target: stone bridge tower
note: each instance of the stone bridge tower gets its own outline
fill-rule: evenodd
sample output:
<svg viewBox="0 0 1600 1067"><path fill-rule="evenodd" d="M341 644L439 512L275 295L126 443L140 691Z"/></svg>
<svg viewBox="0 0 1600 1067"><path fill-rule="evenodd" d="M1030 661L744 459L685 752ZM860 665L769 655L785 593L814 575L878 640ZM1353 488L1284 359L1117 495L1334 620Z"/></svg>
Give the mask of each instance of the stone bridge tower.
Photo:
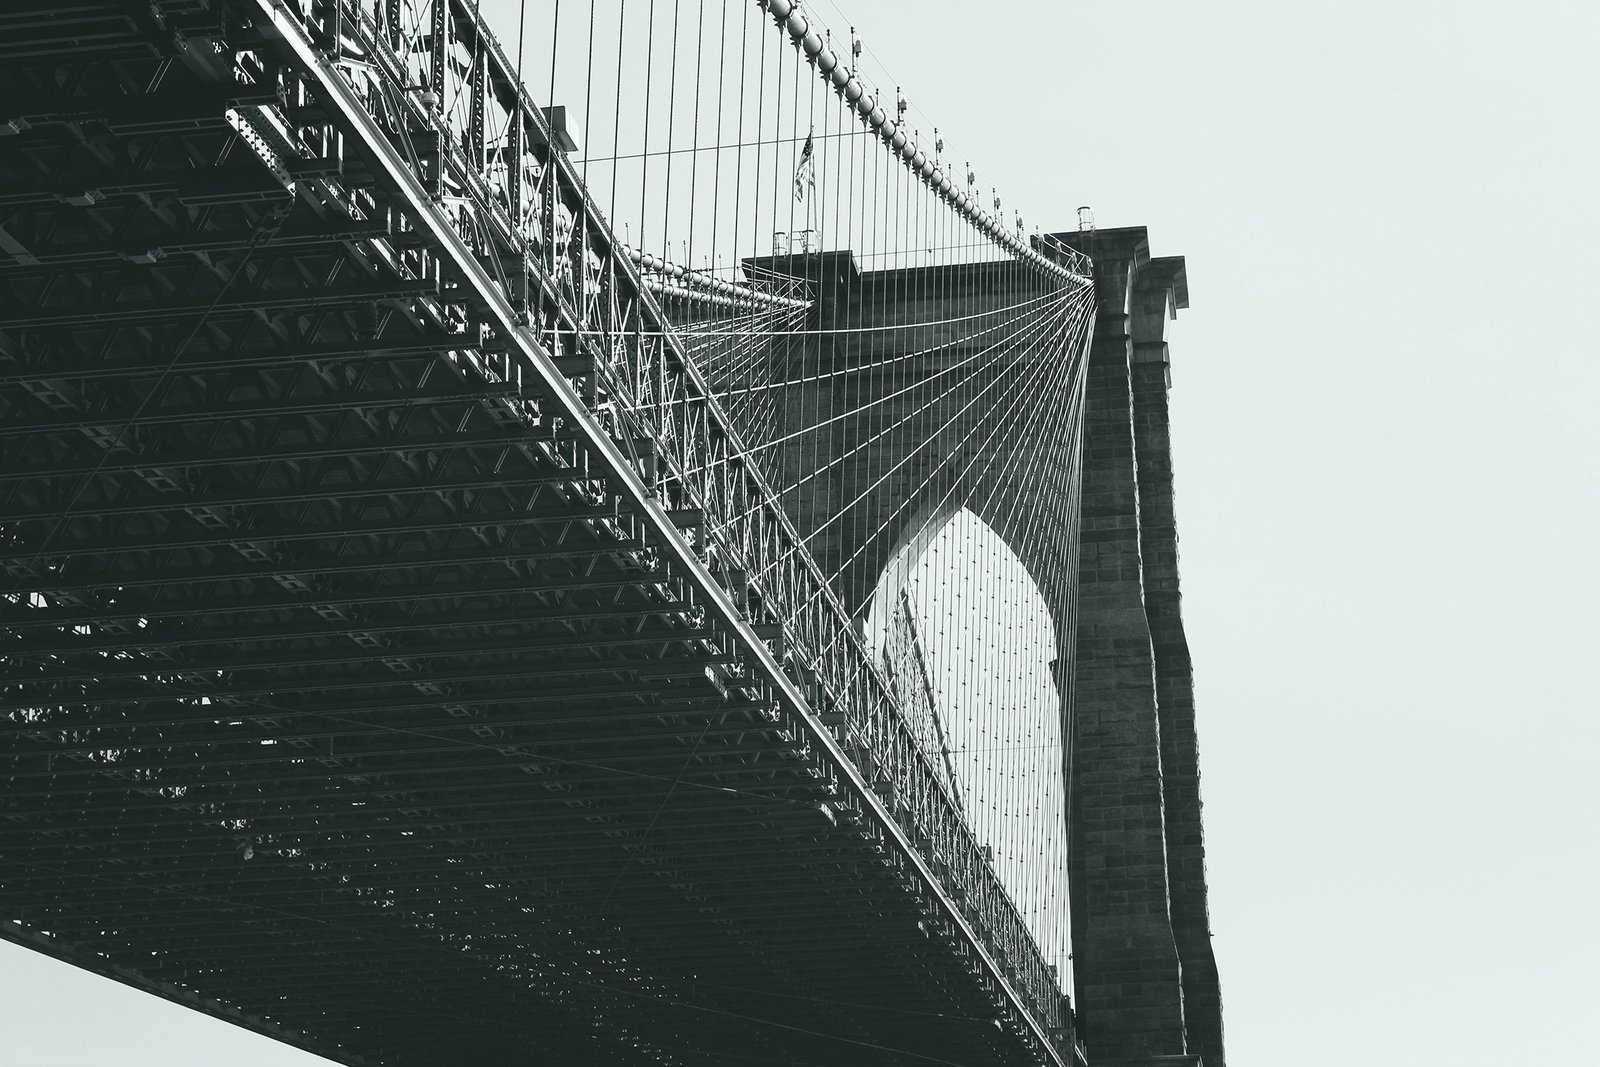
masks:
<svg viewBox="0 0 1600 1067"><path fill-rule="evenodd" d="M1150 258L1146 230L1140 227L1059 236L1094 258L1098 309L1089 367L1077 581L1078 622L1071 711L1074 728L1071 882L1076 986L1086 1040L1098 1067L1160 1063L1224 1065L1219 987L1208 922L1191 663L1181 618L1167 397L1170 363L1165 324L1189 302L1183 258Z"/></svg>
<svg viewBox="0 0 1600 1067"><path fill-rule="evenodd" d="M1051 287L1036 273L1002 262L862 273L849 251L746 260L748 272L803 280L817 300L804 331L774 343L766 368L773 381L800 382L746 430L754 441L780 441L766 469L784 487L786 507L845 606L863 616L885 568L904 547L925 545L946 519L965 506L991 527L1017 555L1043 594L1058 633L1057 675L1068 753L1071 900L1076 1008L1091 1067L1224 1066L1218 982L1208 927L1191 668L1180 615L1167 402L1170 367L1165 325L1188 300L1183 258L1151 259L1144 227L1054 235L1095 260L1093 339L1087 366L1067 386L1064 416L1044 438L993 433L1002 405L1029 402L1032 385L1066 373L1058 349L1027 344L1027 331L1050 328L1011 309L1036 307ZM990 356L996 330L1012 330L1021 341ZM954 325L987 318L997 323L977 332ZM940 393L956 375L962 388Z"/></svg>

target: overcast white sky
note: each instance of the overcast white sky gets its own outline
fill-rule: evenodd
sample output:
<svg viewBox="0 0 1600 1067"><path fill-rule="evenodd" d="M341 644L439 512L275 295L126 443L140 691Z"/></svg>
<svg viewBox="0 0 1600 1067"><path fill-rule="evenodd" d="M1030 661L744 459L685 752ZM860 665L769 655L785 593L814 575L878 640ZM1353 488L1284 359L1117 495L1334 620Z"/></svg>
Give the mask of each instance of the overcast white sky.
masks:
<svg viewBox="0 0 1600 1067"><path fill-rule="evenodd" d="M844 4L848 18L813 3L831 25L854 23L874 53L1031 222L1067 230L1087 203L1102 226L1148 225L1155 255L1186 255L1192 304L1173 327L1173 405L1186 618L1197 671L1213 922L1231 1067L1594 1064L1597 977L1596 753L1600 738L1592 681L1597 639L1597 321L1588 262L1600 249L1595 186L1600 10L1588 3L1148 2ZM292 1064L321 1062L33 956L0 946L0 1022L7 1062L58 1065Z"/></svg>

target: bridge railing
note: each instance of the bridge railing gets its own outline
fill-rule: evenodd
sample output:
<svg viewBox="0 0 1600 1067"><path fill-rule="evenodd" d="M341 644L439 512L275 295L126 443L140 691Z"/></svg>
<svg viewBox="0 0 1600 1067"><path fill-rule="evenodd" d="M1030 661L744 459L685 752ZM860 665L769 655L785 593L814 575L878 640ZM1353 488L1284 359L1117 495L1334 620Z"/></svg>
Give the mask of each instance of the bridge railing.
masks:
<svg viewBox="0 0 1600 1067"><path fill-rule="evenodd" d="M465 357L484 364L506 359L507 375L540 377L557 402L545 408L536 398L510 402L521 417L553 430L589 419L627 466L614 472L618 482L641 486L698 561L689 577L722 583L710 602L731 598L754 677L730 682L791 708L813 732L820 773L834 785L825 815L877 844L924 901L923 931L970 958L974 973L998 982L997 1024L1042 1042L1060 1061L1073 1062L1070 1011L1056 979L881 670L772 490L760 474L632 256L589 198L546 111L535 105L479 16L475 0L420 0L401 5L398 0L238 0L254 9L310 67L284 66L264 49L239 67L239 80L275 80L282 102L244 109L243 119L288 174L317 172L327 197L342 198L354 213L386 218L379 196L337 176L346 159L324 167L337 144L308 144L293 134L298 110L356 108L342 118L372 138L365 150L391 161L378 180L401 186L404 220L390 219L393 268L434 282ZM757 316L788 307L753 290L737 302ZM458 250L427 248L430 229ZM561 398L576 393L585 410L562 409Z"/></svg>

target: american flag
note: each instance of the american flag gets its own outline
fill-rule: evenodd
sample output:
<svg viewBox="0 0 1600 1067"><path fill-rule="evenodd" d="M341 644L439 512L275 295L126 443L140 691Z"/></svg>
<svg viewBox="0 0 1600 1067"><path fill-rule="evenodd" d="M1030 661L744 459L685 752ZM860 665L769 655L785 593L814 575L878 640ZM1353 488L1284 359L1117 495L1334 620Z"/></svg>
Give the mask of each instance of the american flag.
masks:
<svg viewBox="0 0 1600 1067"><path fill-rule="evenodd" d="M796 201L803 201L808 187L814 188L815 182L813 161L814 145L812 136L809 132L802 149L794 176L794 193Z"/></svg>

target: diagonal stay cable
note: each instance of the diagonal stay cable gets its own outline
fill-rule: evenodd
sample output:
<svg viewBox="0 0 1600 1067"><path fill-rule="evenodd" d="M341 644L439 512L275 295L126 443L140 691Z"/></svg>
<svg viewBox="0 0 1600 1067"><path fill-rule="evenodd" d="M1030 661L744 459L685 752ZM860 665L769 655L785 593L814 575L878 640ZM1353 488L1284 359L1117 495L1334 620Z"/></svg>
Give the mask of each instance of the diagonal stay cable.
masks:
<svg viewBox="0 0 1600 1067"><path fill-rule="evenodd" d="M866 552L869 546L891 526L895 518L919 498L921 489L942 473L936 469L929 474L915 490L906 494L889 516L869 535L863 539L852 554L841 562L830 577L835 577ZM1002 419L1010 417L1011 413L1021 408L1030 394L1029 387L1036 381L1043 381L1052 361L1038 359L1029 377L1015 382L1005 395L1006 407L995 406ZM973 465L988 452L989 445L1007 425L997 420L939 502L940 508L948 501L959 486L966 484ZM935 435L931 435L877 481L883 482L912 456L937 439ZM982 424L976 423L957 445L964 449ZM842 510L841 515L866 497L865 491ZM977 401L975 397L962 408L963 413ZM992 382L978 396L994 387ZM1060 312L1063 316L1068 309L1064 308ZM987 463L995 461L991 455ZM940 513L936 507L932 513Z"/></svg>

